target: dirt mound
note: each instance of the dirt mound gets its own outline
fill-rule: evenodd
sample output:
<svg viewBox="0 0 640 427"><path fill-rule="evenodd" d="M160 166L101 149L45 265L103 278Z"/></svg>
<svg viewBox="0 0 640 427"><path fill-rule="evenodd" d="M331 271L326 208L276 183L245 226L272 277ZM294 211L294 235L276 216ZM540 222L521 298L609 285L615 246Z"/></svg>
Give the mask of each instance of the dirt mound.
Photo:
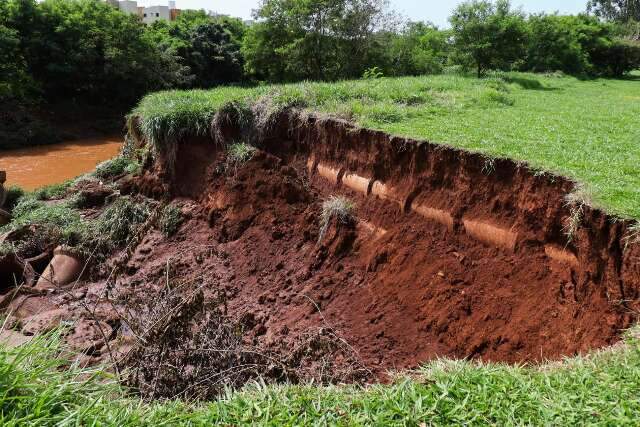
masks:
<svg viewBox="0 0 640 427"><path fill-rule="evenodd" d="M184 140L177 151L174 171L148 169L140 178L123 180L120 192L139 192L173 201L184 217L176 234L171 237L151 228L134 247L111 256L104 274L45 297L58 319L97 321L106 343L92 342L88 363L123 354L135 366L147 366L133 382L153 396L184 393L202 372L219 383L239 384L258 376L278 380L337 382L387 377L388 370L410 368L439 356L513 362L525 362L567 356L616 342L621 332L635 321L640 283L640 247L624 244L628 226L584 205L567 205L566 196L575 186L562 178L537 174L510 161L488 161L480 156L355 129L338 122L306 122L292 127L285 116L277 129L248 160L229 169L225 151L205 139ZM350 222L331 220L321 237L323 202L337 194L355 203ZM157 315L170 312L192 295L198 295L198 308L176 318ZM202 357L203 347L233 352L236 358ZM147 368L162 365L165 355L176 371L161 371ZM237 371L242 365L251 365L253 370ZM234 378L219 374L231 370Z"/></svg>

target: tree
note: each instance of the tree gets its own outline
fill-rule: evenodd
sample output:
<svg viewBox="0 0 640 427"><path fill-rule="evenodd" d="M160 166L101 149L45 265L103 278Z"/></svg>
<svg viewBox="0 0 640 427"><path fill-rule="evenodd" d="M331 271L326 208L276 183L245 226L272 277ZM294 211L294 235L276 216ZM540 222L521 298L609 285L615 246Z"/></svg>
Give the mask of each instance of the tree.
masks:
<svg viewBox="0 0 640 427"><path fill-rule="evenodd" d="M375 65L377 48L376 31L392 21L392 16L388 13L386 0L263 0L259 8L254 15L258 22L249 28L243 44L243 51L246 62L245 70L256 78L274 81L291 81L303 79L328 80L352 77L360 77L365 69Z"/></svg>
<svg viewBox="0 0 640 427"><path fill-rule="evenodd" d="M384 73L388 75L411 75L434 74L441 73L448 58L449 50L449 33L438 29L434 24L420 22L410 22L400 34L394 34L389 48L391 57L391 70Z"/></svg>
<svg viewBox="0 0 640 427"><path fill-rule="evenodd" d="M526 42L526 24L523 14L518 11L512 11L508 0L498 0L495 4L485 0L474 0L460 4L454 11L450 19L454 41L454 47L453 58L455 62L467 68L475 68L479 77L488 69L510 69L515 61L522 58Z"/></svg>
<svg viewBox="0 0 640 427"><path fill-rule="evenodd" d="M246 27L239 19L226 17L211 17L203 11L186 11L173 22L157 21L150 26L148 31L155 44L167 54L177 57L180 64L186 67L187 74L178 85L184 87L211 87L216 85L241 81L243 77L243 60L241 52L241 44Z"/></svg>
<svg viewBox="0 0 640 427"><path fill-rule="evenodd" d="M524 69L537 72L561 71L571 74L584 74L590 69L590 57L581 44L586 41L584 28L586 23L578 16L569 16L540 14L529 16L529 41L527 51L527 58Z"/></svg>
<svg viewBox="0 0 640 427"><path fill-rule="evenodd" d="M593 13L597 16L607 20L616 21L621 23L625 23L629 21L640 21L640 0L590 0L587 6L587 10Z"/></svg>
<svg viewBox="0 0 640 427"><path fill-rule="evenodd" d="M591 57L593 64L594 74L611 77L622 77L627 73L635 69L640 68L640 43L635 41L615 39L602 45L592 53Z"/></svg>
<svg viewBox="0 0 640 427"><path fill-rule="evenodd" d="M172 86L181 71L175 60L159 51L146 36L145 27L136 17L126 14L99 0L46 0L39 4L32 0L0 0L0 24L9 29L3 37L5 45L13 37L18 40L18 44L13 43L11 57L22 61L22 69L41 91L41 95L48 101L66 100L110 104L131 104L146 92ZM14 82L20 81L18 77L13 77Z"/></svg>
<svg viewBox="0 0 640 427"><path fill-rule="evenodd" d="M29 93L34 87L34 83L28 74L26 64L20 48L20 42L17 31L0 24L0 101L11 100L21 100L27 98Z"/></svg>
<svg viewBox="0 0 640 427"><path fill-rule="evenodd" d="M232 38L229 32L225 31L224 27L217 23L211 22L198 25L190 34L190 45L185 54L185 64L189 66L195 77L194 85L198 87L210 87L221 84L240 81L242 79L243 61L240 51L240 47Z"/></svg>

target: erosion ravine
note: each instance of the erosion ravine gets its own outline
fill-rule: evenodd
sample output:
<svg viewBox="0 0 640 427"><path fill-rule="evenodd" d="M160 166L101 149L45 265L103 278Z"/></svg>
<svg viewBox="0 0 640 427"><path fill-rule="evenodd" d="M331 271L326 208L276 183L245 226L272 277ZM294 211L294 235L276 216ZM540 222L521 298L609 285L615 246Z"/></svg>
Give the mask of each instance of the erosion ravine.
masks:
<svg viewBox="0 0 640 427"><path fill-rule="evenodd" d="M519 363L539 361L577 354L617 342L623 330L634 323L639 306L640 272L640 245L627 243L629 224L568 198L577 186L563 177L538 173L509 160L489 160L481 155L359 128L342 121L288 113L280 114L271 130L259 139L256 151L243 163L230 166L225 147L240 138L240 130L231 125L223 130L224 140L184 136L170 159L159 156L138 175L117 180L118 192L179 205L184 219L173 237L147 226L127 248L111 256L95 273L65 288L19 296L8 305L30 333L38 333L56 320L76 320L77 327L66 339L83 352L87 364L127 354L138 338L148 343L173 331L171 323L141 339L131 321L151 316L164 295L177 289L189 301L161 307L171 316L184 308L174 322L182 322L209 304L224 308L224 314L241 326L243 342L262 354L297 352L311 331L329 331L348 346L328 357L318 345L304 347L304 363L331 363L331 372L345 372L356 364L369 372L368 380L385 380L390 370L409 368L441 356ZM321 239L319 221L323 202L333 195L343 195L355 203L354 221L331 221ZM352 375L334 375L339 381L354 379ZM82 215L96 216L95 207ZM138 135L139 147L149 143Z"/></svg>

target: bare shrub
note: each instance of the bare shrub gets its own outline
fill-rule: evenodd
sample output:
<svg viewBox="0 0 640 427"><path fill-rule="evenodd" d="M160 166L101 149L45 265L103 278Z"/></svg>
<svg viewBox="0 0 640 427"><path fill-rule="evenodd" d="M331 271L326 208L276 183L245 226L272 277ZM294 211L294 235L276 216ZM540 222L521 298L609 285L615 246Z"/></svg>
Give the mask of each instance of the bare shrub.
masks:
<svg viewBox="0 0 640 427"><path fill-rule="evenodd" d="M149 309L141 300L137 304L137 309L129 301L128 308L138 312L127 321L133 331L137 341L134 350L121 362L127 369L126 383L136 389L144 398L180 398L209 400L218 397L227 388L237 389L249 382L258 380L268 383L309 383L326 384L346 382L365 382L371 373L360 362L354 350L328 327L308 331L296 339L281 343L279 348L267 350L249 344L242 321L234 320L226 313L226 306L223 292L217 297L206 299L201 287L191 291L183 287L167 286L153 300L158 302Z"/></svg>

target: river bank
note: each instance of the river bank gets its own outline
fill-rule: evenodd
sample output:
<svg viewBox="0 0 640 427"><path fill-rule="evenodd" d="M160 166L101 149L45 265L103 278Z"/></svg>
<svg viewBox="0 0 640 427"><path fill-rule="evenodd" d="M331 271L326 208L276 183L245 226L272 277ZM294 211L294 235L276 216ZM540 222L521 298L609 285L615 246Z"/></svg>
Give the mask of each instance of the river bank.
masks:
<svg viewBox="0 0 640 427"><path fill-rule="evenodd" d="M115 135L123 132L124 126L123 118L129 107L108 107L66 102L51 104L26 104L11 102L0 103L0 158L2 158L2 150L22 148L43 145L57 144L68 141L102 137L106 135Z"/></svg>

